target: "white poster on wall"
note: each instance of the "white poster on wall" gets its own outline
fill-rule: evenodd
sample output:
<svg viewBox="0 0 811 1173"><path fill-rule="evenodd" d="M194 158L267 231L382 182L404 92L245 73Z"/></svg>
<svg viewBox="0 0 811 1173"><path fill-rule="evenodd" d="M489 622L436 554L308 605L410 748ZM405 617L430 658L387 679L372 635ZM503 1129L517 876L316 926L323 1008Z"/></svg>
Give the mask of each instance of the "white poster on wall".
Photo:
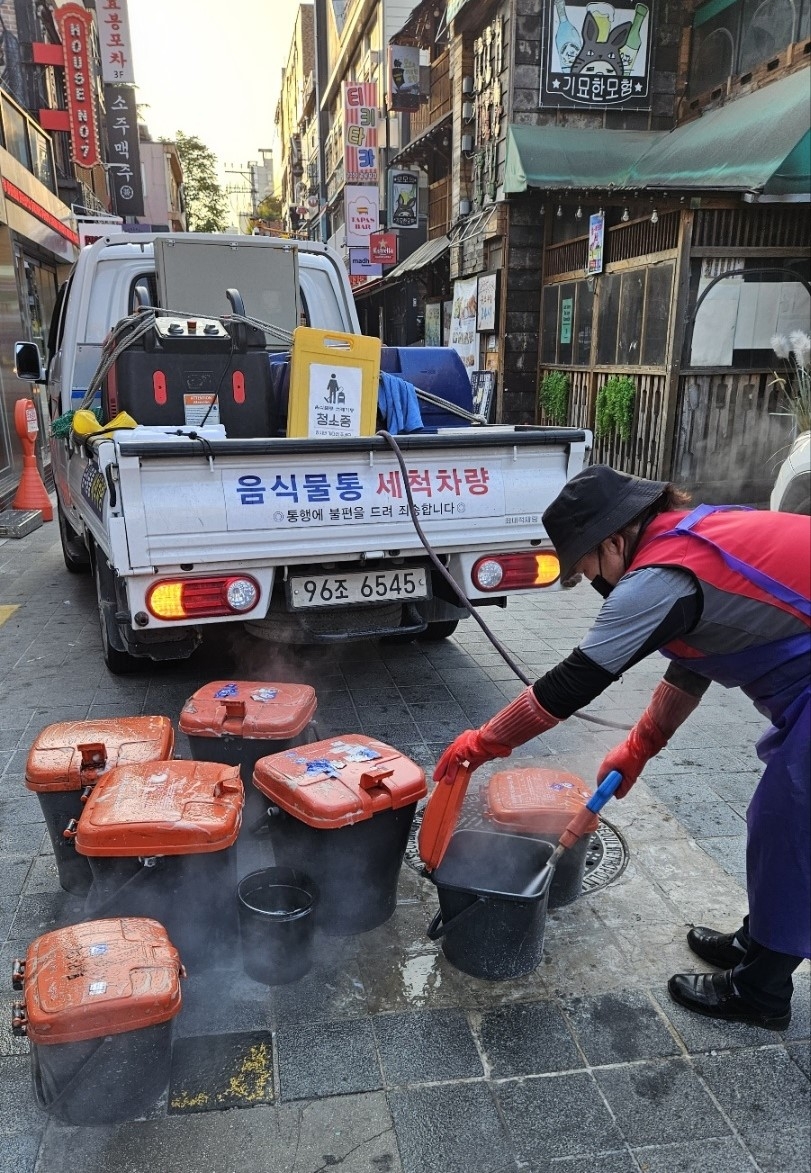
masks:
<svg viewBox="0 0 811 1173"><path fill-rule="evenodd" d="M469 377L478 366L479 336L476 330L477 302L477 276L454 281L454 288L448 345L458 353L466 368Z"/></svg>

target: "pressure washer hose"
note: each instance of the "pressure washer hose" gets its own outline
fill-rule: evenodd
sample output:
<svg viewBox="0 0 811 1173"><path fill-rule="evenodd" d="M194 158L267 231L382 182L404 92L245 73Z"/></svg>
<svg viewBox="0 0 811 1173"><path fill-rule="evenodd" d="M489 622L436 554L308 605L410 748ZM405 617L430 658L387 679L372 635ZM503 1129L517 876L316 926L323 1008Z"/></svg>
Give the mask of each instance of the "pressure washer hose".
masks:
<svg viewBox="0 0 811 1173"><path fill-rule="evenodd" d="M530 686L533 682L520 668L504 645L492 631L460 586L433 550L417 516L417 511L409 482L407 469L401 449L394 438L388 431L381 429L376 433L386 442L393 452L402 472L402 478L413 524L419 538L433 566L454 592L462 606L477 623L487 638L513 672L525 685ZM581 712L571 714L584 721L604 727L625 732L632 728L627 725L610 721Z"/></svg>

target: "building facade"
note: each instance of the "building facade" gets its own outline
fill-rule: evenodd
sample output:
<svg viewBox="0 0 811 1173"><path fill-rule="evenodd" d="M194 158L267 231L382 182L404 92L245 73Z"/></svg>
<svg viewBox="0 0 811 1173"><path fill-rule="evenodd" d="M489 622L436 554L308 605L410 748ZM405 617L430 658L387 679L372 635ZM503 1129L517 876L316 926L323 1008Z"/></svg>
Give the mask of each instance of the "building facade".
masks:
<svg viewBox="0 0 811 1173"><path fill-rule="evenodd" d="M185 227L180 163L174 146L144 142L146 161L142 160L125 0L98 0L87 4L72 0L0 0L0 256L0 508L6 507L14 495L21 471L22 452L13 427L14 405L19 398L31 398L37 407L39 426L37 454L45 484L51 483L48 437L50 422L41 387L19 381L14 374L14 342L25 338L37 342L44 360L59 290L81 245L102 232L147 226L179 231Z"/></svg>
<svg viewBox="0 0 811 1173"><path fill-rule="evenodd" d="M764 500L772 473L769 462L789 438L790 422L780 415L770 335L809 328L809 0L652 0L620 6L558 0L428 0L407 6L362 0L315 0L316 87L321 133L321 236L348 254L354 234L347 222L348 191L362 186L347 170L347 135L359 136L346 102L346 82L372 86L357 101L377 104L376 177L367 175L379 201L369 218L389 230L388 179L392 169L415 173L419 196L419 231L399 230L397 263L353 279L362 328L397 344L450 344L459 351L470 372L488 372L496 383L494 418L513 423L553 422L546 404L555 403L555 420L597 429L596 456L640 475L673 477L718 500L735 499L745 475L749 493ZM394 110L388 66L396 57L401 80L404 61L418 62L419 91L407 110Z"/></svg>

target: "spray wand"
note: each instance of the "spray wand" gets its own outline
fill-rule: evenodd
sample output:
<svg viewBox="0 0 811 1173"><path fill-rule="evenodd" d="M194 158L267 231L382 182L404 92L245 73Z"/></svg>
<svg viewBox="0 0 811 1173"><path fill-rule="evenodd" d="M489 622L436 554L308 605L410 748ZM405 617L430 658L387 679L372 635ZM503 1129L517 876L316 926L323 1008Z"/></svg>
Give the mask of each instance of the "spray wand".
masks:
<svg viewBox="0 0 811 1173"><path fill-rule="evenodd" d="M616 791L622 781L622 775L617 771L611 771L606 777L591 797L573 817L561 835L558 842L547 863L541 871L520 894L526 897L541 894L551 883L556 865L560 860L565 850L574 845L582 836L589 826L593 815L599 812Z"/></svg>

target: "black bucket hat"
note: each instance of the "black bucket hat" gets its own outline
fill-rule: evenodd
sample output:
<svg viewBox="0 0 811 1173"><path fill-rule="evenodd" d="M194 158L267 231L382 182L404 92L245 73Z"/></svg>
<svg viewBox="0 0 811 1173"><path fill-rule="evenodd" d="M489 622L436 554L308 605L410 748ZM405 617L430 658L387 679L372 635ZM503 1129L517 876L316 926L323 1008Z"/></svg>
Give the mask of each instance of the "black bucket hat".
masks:
<svg viewBox="0 0 811 1173"><path fill-rule="evenodd" d="M572 577L574 568L580 559L597 548L602 541L629 524L663 495L668 487L668 483L639 478L617 471L606 465L594 465L583 470L572 478L543 513L543 523L559 558L562 582Z"/></svg>

